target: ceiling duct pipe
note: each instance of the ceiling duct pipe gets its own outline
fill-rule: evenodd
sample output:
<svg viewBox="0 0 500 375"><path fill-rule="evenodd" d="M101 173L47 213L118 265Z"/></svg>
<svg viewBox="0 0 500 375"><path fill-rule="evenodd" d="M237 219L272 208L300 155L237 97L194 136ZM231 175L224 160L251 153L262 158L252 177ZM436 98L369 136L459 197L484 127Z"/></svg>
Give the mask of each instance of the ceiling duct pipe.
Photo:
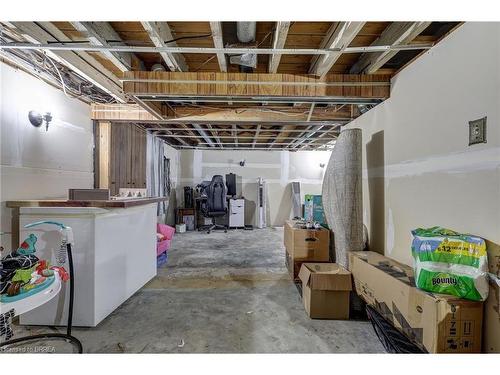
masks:
<svg viewBox="0 0 500 375"><path fill-rule="evenodd" d="M161 64L157 63L155 64L151 67L151 71L154 72L162 72L166 71L166 68Z"/></svg>
<svg viewBox="0 0 500 375"><path fill-rule="evenodd" d="M214 143L203 128L199 125L197 124L193 124L193 126L200 135L209 146L210 144L210 147L214 147L215 145Z"/></svg>
<svg viewBox="0 0 500 375"><path fill-rule="evenodd" d="M256 33L256 22L237 22L237 37L240 42L245 43L249 43L255 41Z"/></svg>
<svg viewBox="0 0 500 375"><path fill-rule="evenodd" d="M250 43L255 41L256 35L256 22L246 22L236 22L236 26L237 36L238 41L242 43ZM248 53L234 56L230 56L230 63L240 65L240 71L245 72L251 72L254 70L251 68L256 68L257 64L257 55Z"/></svg>

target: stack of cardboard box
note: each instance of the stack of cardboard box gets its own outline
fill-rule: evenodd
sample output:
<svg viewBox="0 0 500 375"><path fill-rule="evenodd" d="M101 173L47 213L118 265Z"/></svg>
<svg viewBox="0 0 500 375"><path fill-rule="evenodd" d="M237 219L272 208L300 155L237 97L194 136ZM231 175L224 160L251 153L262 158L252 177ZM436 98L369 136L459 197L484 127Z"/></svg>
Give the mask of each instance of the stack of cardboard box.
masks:
<svg viewBox="0 0 500 375"><path fill-rule="evenodd" d="M349 295L352 288L351 273L335 263L330 263L330 231L322 227L318 229L306 229L300 221L286 221L285 229L286 264L293 282L302 282L302 297L305 309L311 318L328 319L349 319Z"/></svg>
<svg viewBox="0 0 500 375"><path fill-rule="evenodd" d="M375 308L385 319L423 350L432 353L481 353L482 339L483 303L461 299L452 296L431 294L415 287L413 268L374 252L367 251L351 252L349 258L349 271L330 261L329 250L329 231L325 229L305 229L298 221L286 221L285 228L286 262L292 280L302 283L302 299L306 312L311 318L328 319L349 319L349 300L353 279L355 292L368 304Z"/></svg>
<svg viewBox="0 0 500 375"><path fill-rule="evenodd" d="M286 250L286 264L292 279L296 282L300 281L298 276L302 263L307 262L329 262L330 258L329 247L330 231L322 227L318 229L304 229L301 221L290 220L285 222L284 233L284 242Z"/></svg>

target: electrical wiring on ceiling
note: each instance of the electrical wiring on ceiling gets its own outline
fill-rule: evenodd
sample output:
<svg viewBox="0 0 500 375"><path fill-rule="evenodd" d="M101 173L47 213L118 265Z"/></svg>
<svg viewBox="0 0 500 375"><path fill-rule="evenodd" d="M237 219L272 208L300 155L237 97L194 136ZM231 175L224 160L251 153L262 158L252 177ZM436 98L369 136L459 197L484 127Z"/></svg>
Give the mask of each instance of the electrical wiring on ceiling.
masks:
<svg viewBox="0 0 500 375"><path fill-rule="evenodd" d="M0 53L5 59L27 71L38 78L48 81L56 86L61 87L66 96L81 99L88 102L111 103L115 102L114 98L76 73L68 69L61 64L55 61L46 54L38 51L26 51L2 50ZM0 42L4 43L15 42L16 40L1 32L0 37Z"/></svg>
<svg viewBox="0 0 500 375"><path fill-rule="evenodd" d="M165 41L162 42L165 44L173 43L181 40L190 39L194 39L207 38L212 36L211 32L210 34L197 35L191 36L186 36L180 37ZM127 44L132 45L143 45L145 46L150 44L148 42L131 40L127 40ZM73 40L69 41L64 41L63 44L83 44L88 43L88 40ZM124 40L104 40L108 43L117 43L124 44ZM47 41L47 44L61 44L61 41Z"/></svg>

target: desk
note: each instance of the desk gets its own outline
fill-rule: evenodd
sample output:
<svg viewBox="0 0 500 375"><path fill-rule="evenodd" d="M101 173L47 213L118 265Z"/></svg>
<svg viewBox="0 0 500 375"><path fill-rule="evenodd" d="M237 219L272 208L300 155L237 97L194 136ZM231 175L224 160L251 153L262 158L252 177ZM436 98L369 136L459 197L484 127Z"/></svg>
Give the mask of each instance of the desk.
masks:
<svg viewBox="0 0 500 375"><path fill-rule="evenodd" d="M185 223L186 225L186 230L194 230L198 227L197 220L197 210L194 208L178 208L176 211L176 217L175 219L177 224ZM193 225L194 227L190 229L188 227L188 223L185 222L184 219L185 216L193 216Z"/></svg>

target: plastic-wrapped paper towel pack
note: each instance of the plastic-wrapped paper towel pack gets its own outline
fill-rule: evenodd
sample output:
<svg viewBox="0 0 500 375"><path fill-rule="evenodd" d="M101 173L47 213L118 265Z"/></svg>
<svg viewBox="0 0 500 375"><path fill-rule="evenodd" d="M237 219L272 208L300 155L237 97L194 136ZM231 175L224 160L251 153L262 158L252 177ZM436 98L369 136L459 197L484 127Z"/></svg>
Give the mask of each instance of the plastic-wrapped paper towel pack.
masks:
<svg viewBox="0 0 500 375"><path fill-rule="evenodd" d="M487 276L488 268L486 246L485 242L482 238L470 235L457 233L451 230L439 227L425 229L420 228L413 230L412 253L414 260L416 287L431 292L453 295L462 298L477 301L484 301L488 296L488 281Z"/></svg>

